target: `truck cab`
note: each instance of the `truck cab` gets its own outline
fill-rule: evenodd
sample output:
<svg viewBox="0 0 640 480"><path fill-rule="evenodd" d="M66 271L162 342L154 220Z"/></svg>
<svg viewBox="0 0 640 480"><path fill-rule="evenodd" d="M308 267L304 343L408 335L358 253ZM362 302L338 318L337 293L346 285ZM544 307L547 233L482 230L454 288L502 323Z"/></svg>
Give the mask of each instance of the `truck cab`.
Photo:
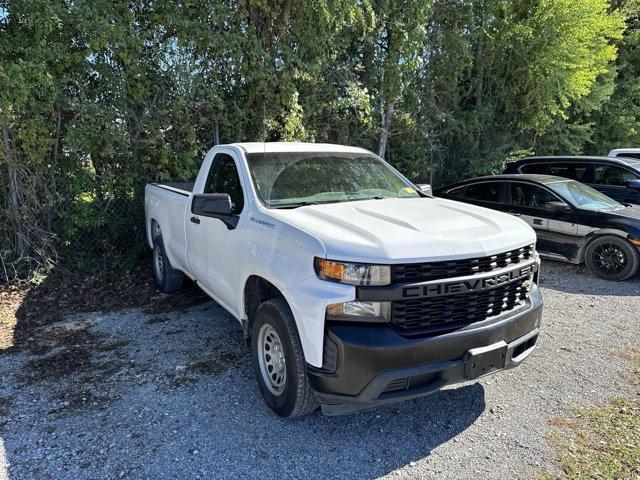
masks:
<svg viewBox="0 0 640 480"><path fill-rule="evenodd" d="M149 184L146 189L145 204L148 244L154 251L154 272L161 291L177 292L187 275L240 322L251 351L258 384L266 403L280 416L291 417L309 413L320 406L325 414L342 414L434 393L444 386L519 365L535 349L542 318L542 300L537 285L540 260L535 249L535 232L521 220L505 214L428 195L379 157L361 148L324 144L286 143L246 143L216 146L207 153L195 183Z"/></svg>

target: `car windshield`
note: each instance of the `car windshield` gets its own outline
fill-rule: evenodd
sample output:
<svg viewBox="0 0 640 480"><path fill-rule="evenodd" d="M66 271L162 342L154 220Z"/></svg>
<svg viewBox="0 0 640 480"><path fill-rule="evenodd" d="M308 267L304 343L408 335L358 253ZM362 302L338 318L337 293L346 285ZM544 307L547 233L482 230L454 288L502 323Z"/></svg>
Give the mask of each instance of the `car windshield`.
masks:
<svg viewBox="0 0 640 480"><path fill-rule="evenodd" d="M565 182L558 182L547 184L547 186L564 198L572 203L579 208L594 211L610 211L622 209L626 207L600 192L586 185L576 181L567 181Z"/></svg>
<svg viewBox="0 0 640 480"><path fill-rule="evenodd" d="M246 155L252 179L259 197L264 203L272 207L291 208L311 204L344 202L348 201L387 198L414 198L420 196L413 185L398 174L385 163L372 154L365 153L319 152L266 152Z"/></svg>

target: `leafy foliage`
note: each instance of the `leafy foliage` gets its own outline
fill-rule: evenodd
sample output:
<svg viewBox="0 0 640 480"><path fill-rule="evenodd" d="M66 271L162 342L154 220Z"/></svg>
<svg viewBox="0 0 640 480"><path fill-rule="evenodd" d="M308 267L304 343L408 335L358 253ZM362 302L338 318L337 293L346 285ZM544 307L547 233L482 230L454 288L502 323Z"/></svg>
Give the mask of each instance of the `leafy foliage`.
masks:
<svg viewBox="0 0 640 480"><path fill-rule="evenodd" d="M436 183L501 169L506 159L529 153L598 151L640 142L640 76L638 0L608 2L604 0L284 0L167 1L69 0L11 1L0 2L0 200L0 278L7 279L54 265L73 269L133 263L142 246L142 189L148 181L193 178L206 151L215 143L257 140L303 140L356 144L379 152L416 182L433 176Z"/></svg>

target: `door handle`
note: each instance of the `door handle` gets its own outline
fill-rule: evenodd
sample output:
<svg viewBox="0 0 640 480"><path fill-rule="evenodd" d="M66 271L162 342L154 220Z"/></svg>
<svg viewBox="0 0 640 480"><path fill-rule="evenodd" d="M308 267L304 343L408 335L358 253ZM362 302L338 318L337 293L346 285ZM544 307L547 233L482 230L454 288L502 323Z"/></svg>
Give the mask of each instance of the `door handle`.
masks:
<svg viewBox="0 0 640 480"><path fill-rule="evenodd" d="M190 218L190 221L195 224L200 224L200 219L197 217L194 216Z"/></svg>
<svg viewBox="0 0 640 480"><path fill-rule="evenodd" d="M533 219L533 224L536 225L542 225L543 223L542 219L536 218Z"/></svg>

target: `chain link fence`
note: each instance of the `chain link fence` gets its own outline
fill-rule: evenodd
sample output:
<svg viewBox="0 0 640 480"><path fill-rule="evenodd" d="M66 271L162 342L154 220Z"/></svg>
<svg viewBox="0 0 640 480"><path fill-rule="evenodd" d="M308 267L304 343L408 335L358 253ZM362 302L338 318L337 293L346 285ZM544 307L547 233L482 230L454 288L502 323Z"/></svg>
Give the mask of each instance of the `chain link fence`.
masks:
<svg viewBox="0 0 640 480"><path fill-rule="evenodd" d="M44 201L41 197L27 197L28 189L22 189L17 209L6 198L4 208L0 213L0 283L8 283L18 280L36 280L53 274L57 278L72 280L91 275L100 276L133 269L138 266L146 251L144 232L144 185L140 184L133 192L112 193L105 195L96 195L96 188L88 188L72 195L53 195Z"/></svg>

